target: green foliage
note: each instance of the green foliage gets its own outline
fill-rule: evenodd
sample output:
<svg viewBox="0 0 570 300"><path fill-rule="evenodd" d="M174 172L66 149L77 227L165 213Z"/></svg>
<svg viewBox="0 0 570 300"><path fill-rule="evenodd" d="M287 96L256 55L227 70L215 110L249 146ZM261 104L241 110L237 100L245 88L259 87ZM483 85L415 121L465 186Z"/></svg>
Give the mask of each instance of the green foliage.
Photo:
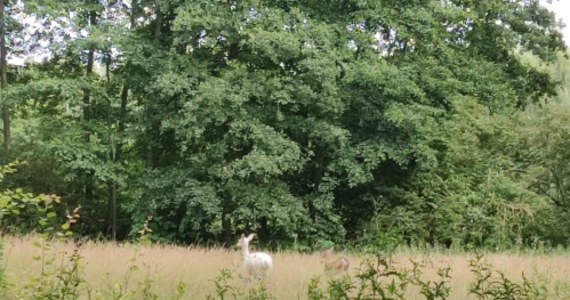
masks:
<svg viewBox="0 0 570 300"><path fill-rule="evenodd" d="M397 205L377 202L379 214L364 228L363 245L382 236L393 237L408 237L408 244L421 245L423 240L433 245L449 245L453 243L468 249L484 248L499 249L531 244L538 234L532 230L546 219L537 215L545 214L550 204L544 192L536 190L536 181L543 164L530 163L527 157L528 145L532 144L524 141L532 136L534 125L526 125L517 114L513 117L492 114L484 107L471 98L458 98L454 103L454 113L440 126L431 128L433 142L446 151L438 154L438 164L420 166L408 182L408 187L388 190L389 195L395 195L402 200ZM404 240L392 240L391 245L401 244Z"/></svg>
<svg viewBox="0 0 570 300"><path fill-rule="evenodd" d="M34 242L34 246L41 251L39 255L34 256L33 259L40 262L40 268L37 274L33 274L28 278L29 282L21 289L16 290L6 285L4 274L0 272L0 291L7 292L2 295L9 295L15 299L82 299L86 296L90 299L161 299L160 295L153 291L154 281L151 272L147 269L146 278L133 286L130 282L132 275L140 269L137 259L139 255L138 247L130 260L130 265L122 282L113 284L109 287L101 290L90 286L84 278L84 270L85 266L82 262L81 249L83 242L82 238L74 241L74 250L70 253L50 253L55 243L63 241L68 243L73 235L71 230L80 218L78 207L71 213L67 212L66 221L59 228L53 229L52 235L41 235L39 241ZM172 299L185 299L186 287L183 282L179 282L175 292L171 295ZM146 226L140 231L139 246L143 246L147 244L146 234L150 231ZM265 299L262 289L255 291L256 299ZM56 240L53 236L61 238Z"/></svg>
<svg viewBox="0 0 570 300"><path fill-rule="evenodd" d="M3 261L3 252L4 248L2 239L0 238L0 284L0 292L3 294L5 294L7 289L7 283L4 266Z"/></svg>
<svg viewBox="0 0 570 300"><path fill-rule="evenodd" d="M22 188L5 188L0 194L0 224L3 230L15 233L22 231L26 232L35 230L48 236L64 236L66 233L59 230L57 220L57 214L54 204L59 204L61 200L60 196L40 194L36 196L30 193L25 192ZM20 165L20 162L14 162L0 167L0 183L4 181L5 175L16 173L16 167Z"/></svg>
<svg viewBox="0 0 570 300"><path fill-rule="evenodd" d="M60 203L60 197L55 195L42 195L35 196L30 193L26 193L20 188L3 190L0 196L0 221L4 229L15 231L24 229L33 230L42 233L41 241L33 244L41 250L41 254L33 258L41 262L39 275L31 277L29 283L25 288L22 296L32 299L75 299L79 298L78 285L83 282L80 273L80 267L79 242L73 253L69 255L69 265L64 262L65 254L62 258L61 265L57 265L56 257L49 257L45 254L51 247L50 239L68 239L74 234L70 229L71 225L76 223L79 216L79 208L74 209L73 213L66 212L66 221L61 227L57 217L55 206ZM0 183L7 175L15 172L15 167L20 164L16 162L0 167ZM6 289L2 273L2 289Z"/></svg>
<svg viewBox="0 0 570 300"><path fill-rule="evenodd" d="M237 233L256 231L262 242L273 248L296 246L308 249L322 243L342 244L352 240L368 251L391 250L401 245L500 249L535 245L539 240L554 245L568 244L567 192L568 162L564 108L549 103L535 108L556 92L557 82L569 83L546 63L559 62L557 68L566 68L559 53L565 49L555 17L535 1L412 1L396 4L391 1L196 1L134 1L129 8L115 1L27 1L25 11L57 23L16 48L31 49L43 38L48 38L53 57L44 62L8 69L10 84L0 100L12 105L14 146L4 159L20 158L30 164L4 185L22 187L34 193L59 194L69 207L81 204L83 221L74 231L82 235L123 239L136 238L138 227L153 228L147 239L163 242L230 244ZM21 214L12 231L29 232L37 221L36 209L21 211L20 206L37 205L24 191L11 190L11 221Z"/></svg>
<svg viewBox="0 0 570 300"><path fill-rule="evenodd" d="M543 282L531 280L523 275L523 283L517 283L508 278L501 272L494 272L484 260L482 255L479 255L470 261L470 266L475 276L474 281L470 283L469 292L479 299L548 299L548 291Z"/></svg>
<svg viewBox="0 0 570 300"><path fill-rule="evenodd" d="M361 267L356 281L349 277L330 280L325 290L319 287L319 278L313 278L308 288L308 298L313 300L326 299L405 299L410 296L408 289L414 287L418 288L420 295L427 299L449 299L453 290L449 285L452 278L450 267L442 268L437 271L437 279L433 281L425 280L422 276L422 265L412 261L413 266L410 270L396 267L393 260L378 258L376 263L369 260ZM482 259L480 255L470 261L470 267L475 276L469 287L470 294L480 299L547 299L550 294L542 281L530 279L523 275L523 283L518 283L508 278L502 273L494 271Z"/></svg>
<svg viewBox="0 0 570 300"><path fill-rule="evenodd" d="M160 295L153 291L155 280L151 275L150 267L146 266L145 272L146 270L145 278L141 281L134 284L131 281L134 274L141 271L141 267L137 261L140 254L138 247L133 254L129 262L129 267L123 278L122 282L112 283L106 288L101 289L98 293L91 290L96 288L92 287L89 288L89 294L96 299L143 299L147 300L156 299L160 299ZM177 290L173 297L175 299L181 299L185 292L185 286L180 282Z"/></svg>
<svg viewBox="0 0 570 300"><path fill-rule="evenodd" d="M61 257L61 263L57 261L58 257L46 254L52 248L52 242L44 238L41 242L37 242L33 245L41 249L41 254L33 258L41 262L40 271L37 276L32 275L29 279L29 283L24 287L22 291L14 291L13 294L19 294L19 297L31 299L79 299L80 295L80 284L84 283L81 270L82 269L80 251L81 243L76 243L76 247L73 252L68 256L64 253Z"/></svg>
<svg viewBox="0 0 570 300"><path fill-rule="evenodd" d="M263 281L258 282L253 286L251 286L246 289L239 288L232 285L228 282L233 278L233 273L227 269L222 269L219 276L212 281L215 286L216 290L215 295L208 295L207 298L209 300L213 300L217 299L221 300L228 299L241 299L254 300L277 299L269 294L267 290Z"/></svg>

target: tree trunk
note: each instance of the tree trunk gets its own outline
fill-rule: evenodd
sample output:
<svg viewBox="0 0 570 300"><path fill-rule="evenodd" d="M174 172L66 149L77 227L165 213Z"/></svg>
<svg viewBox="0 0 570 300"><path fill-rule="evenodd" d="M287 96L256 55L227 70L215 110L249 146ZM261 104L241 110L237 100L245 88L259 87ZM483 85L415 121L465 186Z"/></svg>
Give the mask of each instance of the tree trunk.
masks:
<svg viewBox="0 0 570 300"><path fill-rule="evenodd" d="M1 89L3 90L7 89L8 82L7 81L7 59L6 36L5 0L0 0L0 71L1 75L0 84ZM3 128L3 143L5 151L8 152L11 147L11 130L10 113L9 104L7 103L7 99L3 99L4 101L2 108Z"/></svg>
<svg viewBox="0 0 570 300"><path fill-rule="evenodd" d="M163 14L161 10L160 6L158 6L156 12L156 21L154 31L154 35L155 39L159 39L161 35L162 24L163 18Z"/></svg>
<svg viewBox="0 0 570 300"><path fill-rule="evenodd" d="M118 128L118 132L119 140L117 143L114 159L114 164L121 164L122 154L122 135L125 129L125 119L127 114L127 110L129 85L129 78L128 72L126 75L127 77L123 86L121 94L121 104L119 113ZM117 224L118 196L118 186L116 182L113 182L111 194L111 199L110 203L111 211L110 218L111 216L111 226L112 236L114 240L116 238L117 230ZM127 73L129 68L126 68ZM129 65L128 61L126 65Z"/></svg>
<svg viewBox="0 0 570 300"><path fill-rule="evenodd" d="M83 102L83 119L85 128L84 135L84 141L86 144L90 143L91 129L89 128L91 119L91 90L88 88L84 89ZM86 203L93 203L93 187L94 175L92 170L88 170L85 175L85 199ZM95 49L90 47L88 54L86 70L86 75L88 82L93 72L94 59L94 55ZM89 12L89 24L93 27L97 25L97 12L93 10Z"/></svg>
<svg viewBox="0 0 570 300"><path fill-rule="evenodd" d="M221 217L222 225L222 240L224 248L230 248L232 244L232 229L231 231L232 226L230 217L226 207L228 206L226 205L223 209Z"/></svg>
<svg viewBox="0 0 570 300"><path fill-rule="evenodd" d="M122 150L123 144L121 139L125 129L125 120L127 113L127 109L129 90L129 80L128 67L131 63L127 62L127 66L125 69L125 81L122 88L120 97L121 101L120 109L118 119L118 125L117 134L119 138L114 151L111 150L110 157L115 164L120 164L122 157ZM109 183L109 193L108 212L110 229L112 238L116 240L117 232L117 221L118 199L118 186L116 182Z"/></svg>
<svg viewBox="0 0 570 300"><path fill-rule="evenodd" d="M269 224L267 216L264 216L260 218L260 227L258 230L258 234L260 242L268 243L266 242L270 240L270 231Z"/></svg>
<svg viewBox="0 0 570 300"><path fill-rule="evenodd" d="M159 131L159 125L158 125L154 115L154 109L153 100L147 102L146 113L146 119L149 122L146 129L145 136L146 151L145 164L146 168L150 169L154 168L157 154L155 148L154 134ZM161 33L162 29L163 13L160 8L160 5L156 9L156 17L154 31L154 38L157 43L160 43Z"/></svg>
<svg viewBox="0 0 570 300"><path fill-rule="evenodd" d="M107 221L110 232L111 239L116 240L117 236L117 199L118 187L116 182L110 182L108 185L108 221Z"/></svg>
<svg viewBox="0 0 570 300"><path fill-rule="evenodd" d="M109 155L108 159L114 163L117 161L117 148L114 143L113 128L113 121L114 123L112 103L113 95L113 90L111 86L111 75L110 71L111 57L109 51L105 60L105 71L107 100L107 125L110 144ZM115 241L117 234L117 184L115 180L111 179L107 185L108 192L107 211L107 217L106 222L107 228L107 232L111 237Z"/></svg>
<svg viewBox="0 0 570 300"><path fill-rule="evenodd" d="M118 119L118 126L117 130L118 140L114 152L111 153L111 158L115 164L121 164L123 143L122 140L122 136L125 130L130 83L130 68L131 64L130 59L126 61L124 72L125 77L120 96L121 103L120 104L120 109ZM119 188L116 182L111 182L109 189L109 201L108 206L109 212L111 235L113 239L117 239L118 191ZM136 16L138 9L137 2L133 1L131 4L131 9L129 17L130 23L130 30L134 30L136 25ZM106 69L108 82L110 85L109 65L108 63Z"/></svg>

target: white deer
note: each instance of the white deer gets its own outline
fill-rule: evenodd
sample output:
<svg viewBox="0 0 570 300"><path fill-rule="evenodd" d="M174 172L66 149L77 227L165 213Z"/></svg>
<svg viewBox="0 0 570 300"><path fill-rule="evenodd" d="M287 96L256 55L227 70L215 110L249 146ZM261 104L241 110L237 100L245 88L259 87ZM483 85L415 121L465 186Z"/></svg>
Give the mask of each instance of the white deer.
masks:
<svg viewBox="0 0 570 300"><path fill-rule="evenodd" d="M247 238L242 234L238 242L237 246L241 248L243 256L245 268L249 276L254 276L258 280L266 277L269 270L271 270L273 266L271 257L269 254L262 252L257 252L249 253L249 245L250 241L254 238L255 234L250 234Z"/></svg>
<svg viewBox="0 0 570 300"><path fill-rule="evenodd" d="M324 261L325 272L329 273L331 272L336 274L345 272L344 273L348 272L349 266L350 266L350 262L348 258L343 256L344 257L336 257L338 258L333 257L333 248L321 251L321 256L323 263Z"/></svg>

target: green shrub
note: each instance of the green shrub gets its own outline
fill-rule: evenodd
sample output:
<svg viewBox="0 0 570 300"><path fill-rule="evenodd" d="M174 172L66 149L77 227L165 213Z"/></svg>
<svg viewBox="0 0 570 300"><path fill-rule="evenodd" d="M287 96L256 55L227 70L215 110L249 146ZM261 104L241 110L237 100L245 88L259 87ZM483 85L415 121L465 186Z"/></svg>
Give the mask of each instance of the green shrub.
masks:
<svg viewBox="0 0 570 300"><path fill-rule="evenodd" d="M420 293L427 299L447 299L451 290L449 283L451 278L449 268L443 268L438 270L439 281L426 281L422 279L422 264L412 261L412 269L398 268L392 259L377 256L375 260L369 259L364 261L358 274L353 278L346 276L339 278L334 278L329 281L326 290L322 290L319 286L319 278L313 278L309 286L308 295L309 299L314 300L324 299L329 300L352 299L356 300L371 299L407 299L407 292L409 287L416 286L420 288Z"/></svg>
<svg viewBox="0 0 570 300"><path fill-rule="evenodd" d="M475 279L470 283L469 292L478 299L539 299L548 299L548 290L543 282L530 279L523 274L523 283L517 283L508 278L504 273L492 270L490 265L484 261L482 255L478 255L470 261L470 266L472 271L475 275Z"/></svg>
<svg viewBox="0 0 570 300"><path fill-rule="evenodd" d="M255 300L260 300L277 299L268 292L263 281L255 282L253 286L251 286L244 290L244 289L236 287L230 284L230 282L234 277L233 272L227 269L222 269L219 276L218 276L212 281L215 285L216 291L214 295L211 294L207 296L208 300L240 299Z"/></svg>
<svg viewBox="0 0 570 300"><path fill-rule="evenodd" d="M314 277L309 286L308 298L312 300L319 300L324 299L329 300L352 299L356 300L371 299L405 299L409 298L408 289L413 286L419 288L421 295L427 300L442 299L447 299L451 296L450 278L450 267L442 268L437 271L438 280L432 281L422 279L422 271L423 265L412 261L412 269L397 268L392 260L388 258L377 257L376 262L367 259L355 279L348 277L330 280L325 290L319 289L319 279ZM504 273L492 270L490 266L482 260L482 256L478 256L469 262L475 277L474 281L470 283L469 293L480 299L548 299L549 293L543 281L530 279L523 274L523 283L518 283L507 277ZM556 293L561 294L561 290Z"/></svg>

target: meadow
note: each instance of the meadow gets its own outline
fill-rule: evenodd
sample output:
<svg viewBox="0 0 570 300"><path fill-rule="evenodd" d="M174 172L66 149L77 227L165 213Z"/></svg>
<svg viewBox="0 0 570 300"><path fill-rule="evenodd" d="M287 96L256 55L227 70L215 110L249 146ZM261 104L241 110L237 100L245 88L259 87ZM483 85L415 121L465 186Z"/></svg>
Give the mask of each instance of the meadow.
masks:
<svg viewBox="0 0 570 300"><path fill-rule="evenodd" d="M109 299L130 295L134 299L142 299L142 294L155 295L156 299L205 299L228 287L245 290L256 284L243 280L242 256L238 249L225 250L162 245L139 245L89 241L82 244L79 248L81 282L78 287L83 299ZM25 290L35 284L32 279L48 269L57 269L69 264L69 257L76 247L73 243L52 242L49 249L44 250L37 244L42 242L38 237L13 237L7 236L3 238L4 249L3 262L9 287L5 299L25 298ZM561 251L545 253L487 253L484 258L494 270L502 272L512 281L521 282L523 275L548 289L547 299L569 299L570 253ZM307 292L312 278L320 277L320 286L324 288L328 281L341 275L325 274L319 253L305 254L290 252L273 253L274 267L265 282L266 292L278 299L308 299ZM393 267L411 269L413 260L421 265L422 278L428 282L437 282L437 269L450 267L448 286L452 289L448 299L478 299L469 292L469 287L475 276L468 263L476 255L467 253L424 252L416 250L404 249L393 254ZM363 255L348 255L351 261L350 276L356 278L363 261L371 257ZM406 289L405 299L424 299L415 285ZM216 287L215 281L221 274L223 268L230 276L221 287Z"/></svg>

